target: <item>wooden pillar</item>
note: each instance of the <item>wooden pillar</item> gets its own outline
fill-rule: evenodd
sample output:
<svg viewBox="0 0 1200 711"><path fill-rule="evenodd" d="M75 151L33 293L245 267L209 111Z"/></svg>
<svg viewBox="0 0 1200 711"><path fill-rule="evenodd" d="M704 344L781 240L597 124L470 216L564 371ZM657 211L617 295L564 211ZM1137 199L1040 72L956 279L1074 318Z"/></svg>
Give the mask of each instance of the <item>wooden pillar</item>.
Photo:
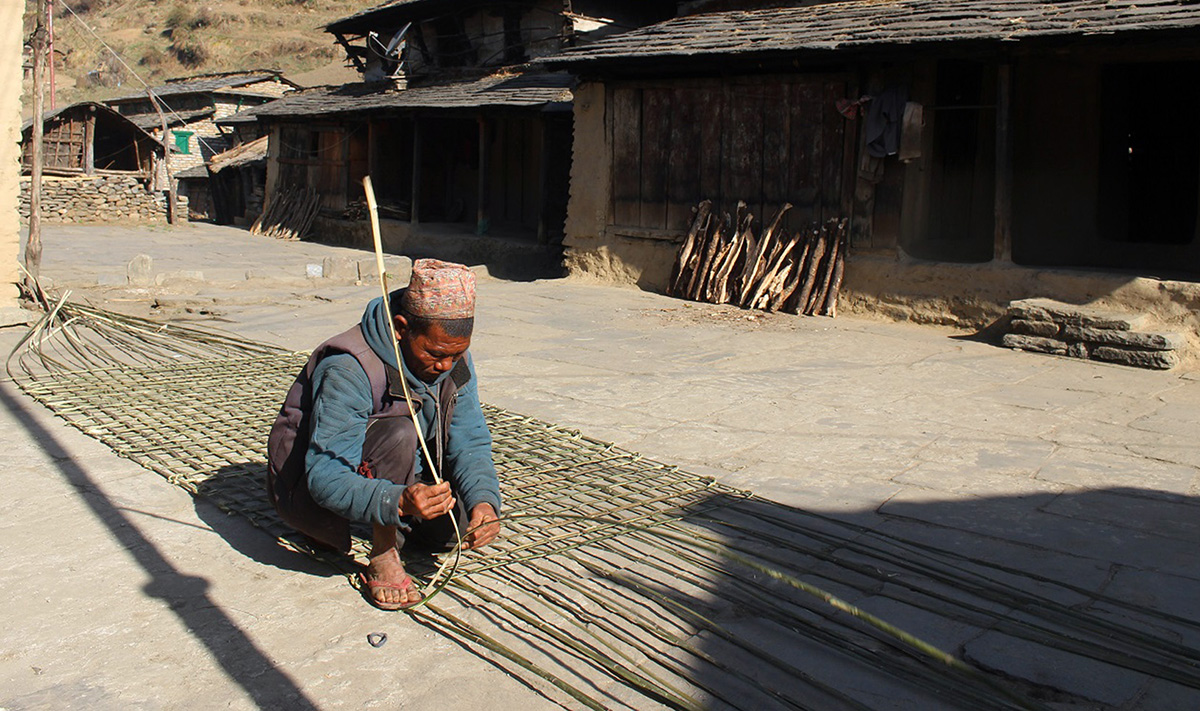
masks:
<svg viewBox="0 0 1200 711"><path fill-rule="evenodd" d="M340 205L343 206L350 200L350 143L353 132L353 128L348 128L339 134L341 136L340 175ZM361 189L361 182L359 186Z"/></svg>
<svg viewBox="0 0 1200 711"><path fill-rule="evenodd" d="M176 195L175 182L171 167L171 140L165 115L157 98L151 90L147 89L151 102L158 114L160 121L162 134L162 143L164 150L164 158L167 186L167 222L173 226L176 222Z"/></svg>
<svg viewBox="0 0 1200 711"><path fill-rule="evenodd" d="M35 281L39 275L42 252L41 231L41 186L44 164L44 99L45 65L47 57L48 36L45 24L47 8L44 0L37 2L36 26L33 38L33 113L31 131L30 213L25 254L25 267L30 277L29 289L31 293L38 293Z"/></svg>
<svg viewBox="0 0 1200 711"><path fill-rule="evenodd" d="M539 152L540 152L537 202L538 206L537 239L539 244L546 244L548 240L546 219L548 179L550 164L547 135L548 127L548 122L544 116L539 116L537 120L539 128Z"/></svg>
<svg viewBox="0 0 1200 711"><path fill-rule="evenodd" d="M1013 166L1012 81L1011 63L1000 64L997 71L996 124L996 155L994 236L994 261L1012 262L1011 221Z"/></svg>
<svg viewBox="0 0 1200 711"><path fill-rule="evenodd" d="M95 168L94 164L95 158L95 153L94 148L96 116L94 106L88 106L89 111L85 123L83 149L83 165L84 173L89 175L94 173Z"/></svg>
<svg viewBox="0 0 1200 711"><path fill-rule="evenodd" d="M378 125L376 121L368 121L367 126L367 173L374 181L377 163L376 151Z"/></svg>
<svg viewBox="0 0 1200 711"><path fill-rule="evenodd" d="M488 208L490 188L490 147L488 139L488 121L481 114L478 118L479 136L479 154L478 167L477 226L476 231L477 235L486 235L490 229Z"/></svg>
<svg viewBox="0 0 1200 711"><path fill-rule="evenodd" d="M414 115L413 119L412 173L411 197L410 214L410 224L415 225L419 224L419 216L421 173L421 126L419 118Z"/></svg>
<svg viewBox="0 0 1200 711"><path fill-rule="evenodd" d="M282 142L283 132L280 124L272 124L269 129L267 165L264 187L263 201L260 214L266 214L278 190L278 185L280 178L280 165L279 160L282 154Z"/></svg>

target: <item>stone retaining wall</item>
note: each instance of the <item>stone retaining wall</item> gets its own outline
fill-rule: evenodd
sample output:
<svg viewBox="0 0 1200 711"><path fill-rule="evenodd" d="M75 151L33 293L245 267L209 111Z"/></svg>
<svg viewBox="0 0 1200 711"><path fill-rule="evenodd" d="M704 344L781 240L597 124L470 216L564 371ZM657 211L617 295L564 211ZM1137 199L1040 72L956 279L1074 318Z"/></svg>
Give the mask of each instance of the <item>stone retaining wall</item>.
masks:
<svg viewBox="0 0 1200 711"><path fill-rule="evenodd" d="M167 197L165 192L148 192L138 178L113 176L93 177L47 177L42 182L42 221L53 223L133 222L140 223L167 222ZM20 213L22 221L28 222L30 178L22 177L20 189ZM180 221L186 221L188 213L187 198L180 196L176 213Z"/></svg>

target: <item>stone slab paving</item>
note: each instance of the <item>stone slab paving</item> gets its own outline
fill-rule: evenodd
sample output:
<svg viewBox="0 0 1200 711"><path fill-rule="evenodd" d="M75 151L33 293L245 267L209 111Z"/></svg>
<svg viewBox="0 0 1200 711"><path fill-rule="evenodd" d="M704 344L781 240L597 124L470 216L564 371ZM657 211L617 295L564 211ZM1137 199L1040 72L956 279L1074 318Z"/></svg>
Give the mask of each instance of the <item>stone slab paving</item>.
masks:
<svg viewBox="0 0 1200 711"><path fill-rule="evenodd" d="M517 282L488 278L482 268L475 351L483 398L490 403L564 425L769 498L1200 620L1200 378L1189 372L1157 372L1007 350L943 330L861 320L761 315L573 280ZM7 445L0 450L1 526L0 591L10 603L0 615L0 706L7 709L75 707L382 708L550 707L548 702L478 658L400 616L374 611L342 582L271 545L259 532L172 487L59 422L4 383L0 419ZM377 287L294 276L328 256L362 260L361 251L253 237L241 231L196 224L178 229L48 228L45 273L94 302L127 311L191 319L300 350L356 321ZM1002 635L939 621L886 599L862 601L988 667L1093 700L1061 708L1192 709L1200 707L1200 693L1100 665L1045 658ZM205 279L182 293L164 285L133 290L121 281L128 261L141 252L169 271L202 271ZM889 688L870 690L880 708L897 708ZM377 651L365 643L374 630L389 633L389 643ZM1085 596L1064 593L1064 602L1105 612ZM11 348L17 333L4 329L0 341ZM203 299L200 309L169 297Z"/></svg>

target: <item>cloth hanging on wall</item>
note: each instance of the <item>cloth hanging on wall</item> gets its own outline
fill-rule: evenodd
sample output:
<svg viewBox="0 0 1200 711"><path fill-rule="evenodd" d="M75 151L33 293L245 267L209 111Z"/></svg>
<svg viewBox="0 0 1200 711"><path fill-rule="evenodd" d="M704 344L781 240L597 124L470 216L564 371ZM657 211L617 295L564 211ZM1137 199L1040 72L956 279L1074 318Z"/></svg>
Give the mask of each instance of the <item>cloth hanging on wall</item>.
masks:
<svg viewBox="0 0 1200 711"><path fill-rule="evenodd" d="M872 99L867 110L866 127L866 141L869 154L876 157L883 157L896 154L900 148L901 130L907 97L907 88L903 86L892 86L886 88Z"/></svg>

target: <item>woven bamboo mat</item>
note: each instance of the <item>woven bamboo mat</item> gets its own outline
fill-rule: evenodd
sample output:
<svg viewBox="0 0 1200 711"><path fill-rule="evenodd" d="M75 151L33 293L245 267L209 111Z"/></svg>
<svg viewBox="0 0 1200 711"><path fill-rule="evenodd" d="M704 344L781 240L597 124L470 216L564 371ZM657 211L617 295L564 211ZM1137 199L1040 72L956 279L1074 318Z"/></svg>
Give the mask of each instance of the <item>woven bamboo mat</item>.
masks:
<svg viewBox="0 0 1200 711"><path fill-rule="evenodd" d="M265 442L283 396L306 361L306 354L283 353L275 355L225 358L157 366L124 366L48 374L22 385L28 394L76 427L176 485L203 496L229 512L238 514L301 550L307 548L279 518L265 496ZM695 476L560 427L485 405L485 415L493 436L493 451L509 520L503 537L484 563L472 560L468 568L493 567L623 533L631 526L646 526L678 518L715 497L740 494L708 478ZM353 551L362 563L370 543L361 536L354 536Z"/></svg>
<svg viewBox="0 0 1200 711"><path fill-rule="evenodd" d="M1200 652L1152 631L1165 624L1200 629L1197 624L1113 600L1130 622L1092 616L1060 600L1091 592L771 502L554 425L485 405L506 505L503 537L492 547L465 555L454 577L415 619L456 639L549 699L571 708L797 709L946 708L985 709L1044 708L1017 683L992 677L871 616L866 610L908 609L961 627L965 636L990 628L1046 648L1200 688ZM32 333L25 350L15 357L20 387L65 420L169 481L253 522L289 548L311 554L276 516L265 496L265 440L282 397L307 357L227 335L166 326L67 304ZM354 556L362 561L368 542L355 538ZM348 571L354 563L324 555L324 559Z"/></svg>

